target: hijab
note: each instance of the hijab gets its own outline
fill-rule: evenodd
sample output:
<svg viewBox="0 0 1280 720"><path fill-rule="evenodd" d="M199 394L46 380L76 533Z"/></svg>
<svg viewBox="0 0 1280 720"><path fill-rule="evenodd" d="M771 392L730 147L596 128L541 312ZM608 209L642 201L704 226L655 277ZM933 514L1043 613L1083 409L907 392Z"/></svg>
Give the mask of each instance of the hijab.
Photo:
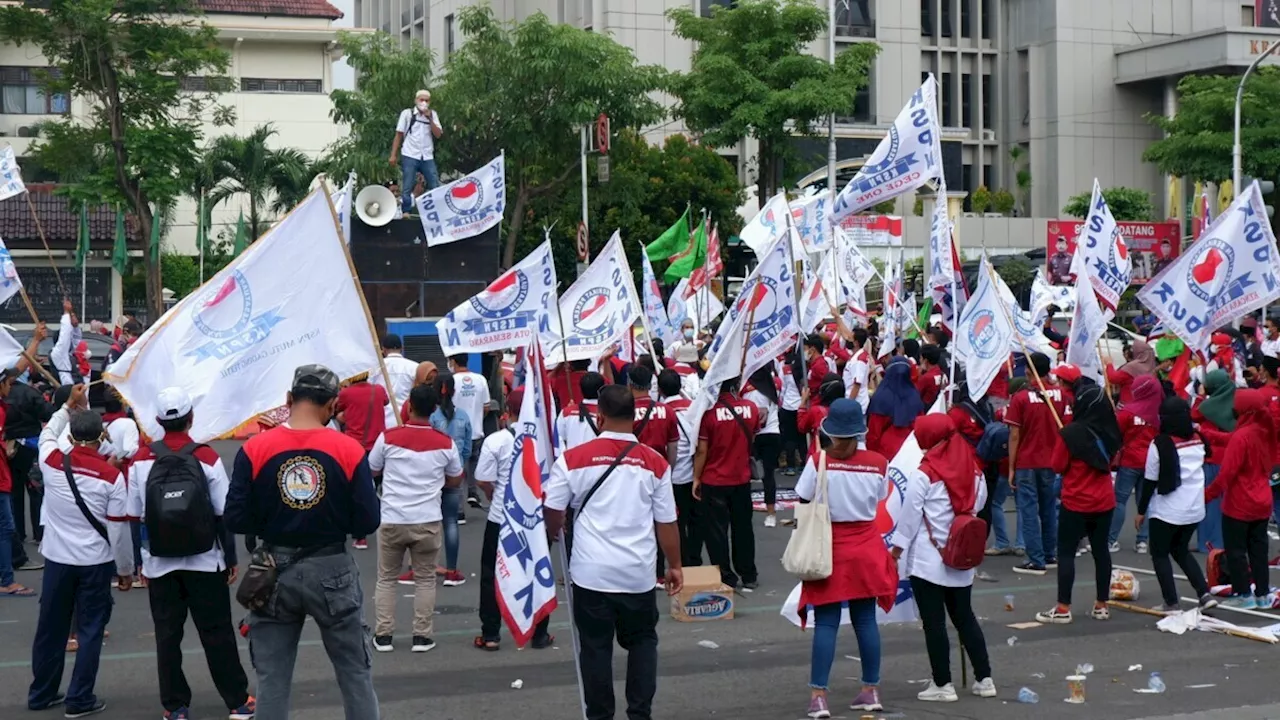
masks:
<svg viewBox="0 0 1280 720"><path fill-rule="evenodd" d="M1163 388L1159 380L1152 375L1142 375L1137 377L1132 386L1132 399L1121 406L1149 425L1160 429L1162 408Z"/></svg>
<svg viewBox="0 0 1280 720"><path fill-rule="evenodd" d="M1157 365L1158 365L1155 352L1147 342L1139 340L1134 342L1131 348L1132 354L1132 360L1118 368L1135 379L1144 375L1154 375Z"/></svg>
<svg viewBox="0 0 1280 720"><path fill-rule="evenodd" d="M1073 420L1059 431L1071 456L1100 471L1109 472L1111 461L1122 445L1122 437L1113 408L1100 387L1091 378L1081 377L1074 384Z"/></svg>
<svg viewBox="0 0 1280 720"><path fill-rule="evenodd" d="M918 391L910 379L911 364L904 358L895 356L886 368L884 378L870 399L867 409L867 414L877 414L890 417L895 427L909 427L925 410Z"/></svg>
<svg viewBox="0 0 1280 720"><path fill-rule="evenodd" d="M957 431L954 421L945 414L928 414L917 419L915 423L915 435L924 454L919 469L933 482L944 482L954 510L957 514L972 512L976 504L976 477L979 473L972 447Z"/></svg>
<svg viewBox="0 0 1280 720"><path fill-rule="evenodd" d="M975 421L984 426L992 421L992 416L990 407L985 397L975 401L970 397L966 375L964 370L956 370L955 375L953 392L953 405L964 409Z"/></svg>
<svg viewBox="0 0 1280 720"><path fill-rule="evenodd" d="M1197 436L1191 418L1190 406L1186 401L1176 395L1164 399L1160 404L1159 410L1160 432L1153 441L1159 460L1159 473L1157 479L1157 492L1162 495L1168 495L1179 488L1181 480L1180 462L1175 443Z"/></svg>
<svg viewBox="0 0 1280 720"><path fill-rule="evenodd" d="M1221 368L1210 372L1205 376L1204 385L1208 396L1199 405L1200 412L1219 429L1225 432L1235 431L1237 421L1235 413L1235 398L1237 394L1237 389L1233 381L1226 371Z"/></svg>
<svg viewBox="0 0 1280 720"><path fill-rule="evenodd" d="M834 402L839 399L845 397L846 391L844 384L840 376L833 373L828 373L823 379L822 383L819 388L819 396L818 401L820 405L828 407Z"/></svg>

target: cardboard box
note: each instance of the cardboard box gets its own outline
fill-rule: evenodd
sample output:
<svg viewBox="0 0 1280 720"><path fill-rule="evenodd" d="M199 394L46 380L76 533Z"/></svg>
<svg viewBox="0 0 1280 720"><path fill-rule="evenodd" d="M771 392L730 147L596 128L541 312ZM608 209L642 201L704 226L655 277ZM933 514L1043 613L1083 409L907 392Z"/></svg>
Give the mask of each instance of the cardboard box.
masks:
<svg viewBox="0 0 1280 720"><path fill-rule="evenodd" d="M715 565L684 568L684 584L681 592L671 598L671 615L675 620L685 622L697 622L734 619L734 589L721 582L719 569Z"/></svg>

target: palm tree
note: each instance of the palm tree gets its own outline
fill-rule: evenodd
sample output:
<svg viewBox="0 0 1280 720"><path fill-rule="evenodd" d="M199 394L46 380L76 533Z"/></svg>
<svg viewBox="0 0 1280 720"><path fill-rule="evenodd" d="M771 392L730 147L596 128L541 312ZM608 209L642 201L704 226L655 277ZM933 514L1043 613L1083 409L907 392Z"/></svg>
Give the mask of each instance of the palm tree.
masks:
<svg viewBox="0 0 1280 720"><path fill-rule="evenodd" d="M211 142L205 157L211 168L214 184L207 197L209 206L213 207L240 193L248 197L248 225L253 238L257 238L267 227L271 219L264 216L263 211L281 212L281 207L286 211L305 195L305 188L309 185L311 162L305 154L293 148L271 149L267 141L277 133L271 124L267 123L258 127L246 137L230 135L217 138ZM303 188L302 196L298 196L299 185Z"/></svg>

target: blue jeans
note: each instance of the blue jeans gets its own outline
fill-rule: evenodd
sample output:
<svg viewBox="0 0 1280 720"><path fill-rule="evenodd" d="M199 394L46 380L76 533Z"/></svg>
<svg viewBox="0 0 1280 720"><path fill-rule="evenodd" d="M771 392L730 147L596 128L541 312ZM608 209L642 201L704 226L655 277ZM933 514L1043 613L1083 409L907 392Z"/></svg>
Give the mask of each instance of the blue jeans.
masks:
<svg viewBox="0 0 1280 720"><path fill-rule="evenodd" d="M880 679L881 647L879 629L876 623L876 606L874 598L848 600L849 615L858 643L863 685L878 686ZM824 690L828 688L830 672L835 659L836 643L841 617L842 603L832 603L814 607L814 632L811 655L811 688Z"/></svg>
<svg viewBox="0 0 1280 720"><path fill-rule="evenodd" d="M111 587L116 568L111 562L93 566L73 566L46 560L43 579L38 623L32 649L32 666L33 678L28 695L28 707L32 710L47 709L57 696L67 658L66 651L67 640L73 625L79 646L65 700L65 709L70 712L89 709L98 702L94 690L105 629L112 612L113 603Z"/></svg>
<svg viewBox="0 0 1280 720"><path fill-rule="evenodd" d="M1020 469L1015 472L1016 486L1016 498L1019 526L1025 542L1026 555L1030 564L1043 567L1046 563L1046 552L1052 552L1057 548L1058 516L1057 510L1058 476L1050 468Z"/></svg>
<svg viewBox="0 0 1280 720"><path fill-rule="evenodd" d="M450 488L446 487L442 491L441 505L443 518L445 554L446 558L445 569L450 570L456 570L460 546L460 540L458 519L464 492L464 488Z"/></svg>
<svg viewBox="0 0 1280 720"><path fill-rule="evenodd" d="M1221 498L1205 504L1205 518L1201 521L1197 530L1197 547L1199 552L1207 553L1209 544L1218 549L1224 549L1222 527ZM1220 468L1220 464L1204 464L1205 488L1209 487L1216 480Z"/></svg>
<svg viewBox="0 0 1280 720"><path fill-rule="evenodd" d="M1008 534L1007 521L1004 515L1004 505L1006 501L1013 493L1006 476L1001 475L998 479L993 493L992 504L991 523L997 549L1005 550L1011 547ZM1012 547L1025 548L1021 522L1017 526L1016 539Z"/></svg>
<svg viewBox="0 0 1280 720"><path fill-rule="evenodd" d="M16 530L9 492L0 492L0 587L6 587L14 584L13 549L13 544L20 541L16 536Z"/></svg>
<svg viewBox="0 0 1280 720"><path fill-rule="evenodd" d="M1123 527L1126 514L1126 505L1131 495L1134 496L1136 508L1139 487L1143 480L1143 471L1139 469L1120 467L1115 474L1115 489L1116 509L1111 521L1108 540L1109 544L1118 542L1119 535ZM1141 543L1148 543L1149 531L1149 520L1145 519L1137 533L1136 542Z"/></svg>
<svg viewBox="0 0 1280 720"><path fill-rule="evenodd" d="M428 160L413 158L402 155L400 159L402 174L401 182L402 202L402 210L406 213L414 212L413 191L416 184L416 176L420 173L423 177L427 192L439 186L437 167L433 158Z"/></svg>

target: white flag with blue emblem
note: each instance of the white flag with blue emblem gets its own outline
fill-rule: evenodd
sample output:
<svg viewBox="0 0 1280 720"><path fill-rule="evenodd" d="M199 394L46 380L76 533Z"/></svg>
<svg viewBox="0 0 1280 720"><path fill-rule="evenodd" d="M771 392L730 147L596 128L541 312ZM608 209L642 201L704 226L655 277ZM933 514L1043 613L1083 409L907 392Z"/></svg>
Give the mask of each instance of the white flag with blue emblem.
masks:
<svg viewBox="0 0 1280 720"><path fill-rule="evenodd" d="M332 202L338 214L344 238L349 245L351 241L351 227L352 205L356 174L351 172L345 185L332 194Z"/></svg>
<svg viewBox="0 0 1280 720"><path fill-rule="evenodd" d="M1036 272L1031 291L1030 310L1032 322L1038 325L1042 324L1047 316L1050 307L1054 306L1063 311L1072 310L1075 305L1075 298L1076 294L1074 286L1068 285L1053 285L1048 282L1045 276L1043 267L1039 267Z"/></svg>
<svg viewBox="0 0 1280 720"><path fill-rule="evenodd" d="M1085 375L1102 381L1102 364L1097 343L1103 337L1109 321L1114 317L1114 313L1100 305L1099 299L1091 289L1084 268L1080 267L1084 260L1082 254L1077 252L1073 260L1073 271L1076 275L1076 288L1077 300L1069 333L1066 361L1079 367Z"/></svg>
<svg viewBox="0 0 1280 720"><path fill-rule="evenodd" d="M23 287L10 252L4 242L0 239L0 304L4 303L19 293Z"/></svg>
<svg viewBox="0 0 1280 720"><path fill-rule="evenodd" d="M422 194L415 201L428 245L433 247L472 237L493 228L502 221L505 210L505 180L504 155L499 156L477 170L459 179Z"/></svg>
<svg viewBox="0 0 1280 720"><path fill-rule="evenodd" d="M743 284L741 291L719 326L708 353L712 360L704 379L704 387L717 393L720 382L735 377L746 378L793 346L800 329L790 255L785 241L779 241L761 257L761 262Z"/></svg>
<svg viewBox="0 0 1280 720"><path fill-rule="evenodd" d="M642 290L646 329L656 339L661 340L665 347L671 347L678 339L678 330L672 327L668 317L667 310L663 302L660 287L647 253L641 251L642 265Z"/></svg>
<svg viewBox="0 0 1280 720"><path fill-rule="evenodd" d="M994 273L985 255L980 266L978 284L973 297L969 300L960 316L954 342L957 356L965 366L970 397L979 398L983 396L998 373L1004 368L1010 353L1011 343L1015 341L1014 332L1006 308L1002 308L1000 293L991 279Z"/></svg>
<svg viewBox="0 0 1280 720"><path fill-rule="evenodd" d="M932 179L940 178L943 173L940 154L941 132L937 117L936 82L931 73L897 117L886 136L857 174L837 196L830 219L833 223L896 197L913 193Z"/></svg>
<svg viewBox="0 0 1280 720"><path fill-rule="evenodd" d="M557 608L556 584L545 527L542 488L548 478L555 459L553 452L552 424L549 420L550 405L542 354L535 335L525 355L528 364L519 421L514 427L515 435L508 480L502 498L493 498L501 505L503 517L499 531L495 576L497 600L502 615L519 648L532 638L537 624Z"/></svg>
<svg viewBox="0 0 1280 720"><path fill-rule="evenodd" d="M1130 285L1132 277L1132 261L1126 243L1102 193L1099 183L1095 177L1088 216L1077 240L1077 255L1083 255L1086 266L1085 273L1102 306L1112 311L1117 308L1120 297Z"/></svg>
<svg viewBox="0 0 1280 720"><path fill-rule="evenodd" d="M493 281L482 291L456 307L436 324L440 344L445 356L463 353L476 353L524 347L541 328L549 328L554 319L547 313L555 309L557 280L551 245L549 238L516 265Z"/></svg>
<svg viewBox="0 0 1280 720"><path fill-rule="evenodd" d="M541 332L541 341L550 364L583 359L597 359L628 333L640 314L632 276L619 233L615 231L611 239L585 272L559 297L559 318L550 320L549 326ZM561 321L565 338L561 338Z"/></svg>
<svg viewBox="0 0 1280 720"><path fill-rule="evenodd" d="M353 275L328 192L318 188L223 270L164 314L103 374L135 410L137 420L150 437L160 437L155 400L167 387L181 387L193 399L194 423L190 436L203 443L228 434L258 415L283 404L297 366L314 363L322 364L344 379L379 369L379 344L357 279Z"/></svg>
<svg viewBox="0 0 1280 720"><path fill-rule="evenodd" d="M759 257L772 247L777 239L786 233L788 225L786 214L791 212L784 192L780 192L772 198L744 227L739 235L742 240Z"/></svg>
<svg viewBox="0 0 1280 720"><path fill-rule="evenodd" d="M1010 349L1016 353L1020 352L1025 348L1032 352L1040 352L1053 356L1056 352L1048 338L1044 335L1042 326L1033 322L1030 313L1024 310L1014 294L1000 275L996 273L994 281L1000 296L1009 311L1015 332Z"/></svg>
<svg viewBox="0 0 1280 720"><path fill-rule="evenodd" d="M832 237L833 227L828 220L832 203L830 192L822 191L811 196L793 201L790 205L793 225L798 233L806 253L821 253L832 245Z"/></svg>
<svg viewBox="0 0 1280 720"><path fill-rule="evenodd" d="M1256 182L1239 195L1225 212L1218 216L1200 238L1147 284L1137 295L1138 299L1155 313L1167 330L1173 332L1194 350L1206 350L1213 331L1277 300L1280 296L1280 259L1277 255L1276 243L1259 187Z"/></svg>
<svg viewBox="0 0 1280 720"><path fill-rule="evenodd" d="M6 146L0 153L0 201L27 192L21 175L21 171L16 159L12 146Z"/></svg>
<svg viewBox="0 0 1280 720"><path fill-rule="evenodd" d="M689 278L684 278L674 288L668 300L667 315L673 336L678 336L684 319L693 319L695 333L704 328L709 328L711 324L726 308L716 295L706 288L696 292L686 298L687 287L689 282Z"/></svg>

